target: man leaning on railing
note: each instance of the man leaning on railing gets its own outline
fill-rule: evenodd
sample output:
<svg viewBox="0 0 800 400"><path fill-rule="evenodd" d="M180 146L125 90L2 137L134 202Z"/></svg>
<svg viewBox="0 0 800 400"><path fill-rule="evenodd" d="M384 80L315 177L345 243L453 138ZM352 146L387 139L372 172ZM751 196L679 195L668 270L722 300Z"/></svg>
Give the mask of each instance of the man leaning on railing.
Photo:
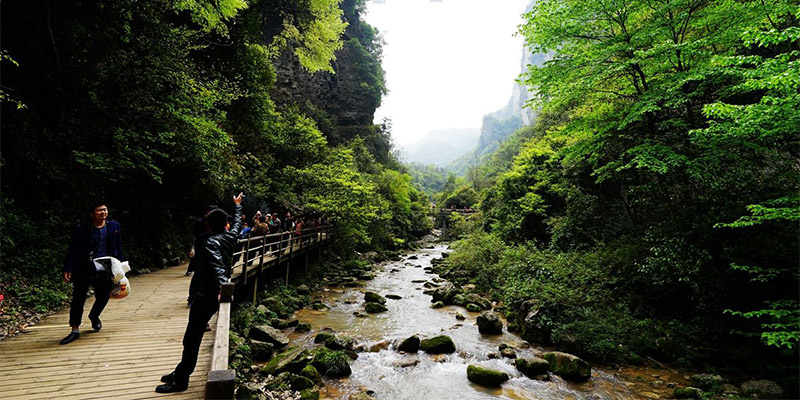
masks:
<svg viewBox="0 0 800 400"><path fill-rule="evenodd" d="M196 268L190 284L189 295L192 301L187 326L183 340L183 351L181 360L174 371L161 377L161 381L165 383L156 387L156 392L161 393L181 392L187 390L189 378L196 366L200 346L206 325L219 308L221 285L228 280L227 271L227 266L231 265L232 258L239 236L239 232L242 226L241 207L243 192L234 198L235 209L234 224L228 232L225 227L229 216L223 209L216 209L210 212L206 220L212 234L201 244L196 248L198 258Z"/></svg>

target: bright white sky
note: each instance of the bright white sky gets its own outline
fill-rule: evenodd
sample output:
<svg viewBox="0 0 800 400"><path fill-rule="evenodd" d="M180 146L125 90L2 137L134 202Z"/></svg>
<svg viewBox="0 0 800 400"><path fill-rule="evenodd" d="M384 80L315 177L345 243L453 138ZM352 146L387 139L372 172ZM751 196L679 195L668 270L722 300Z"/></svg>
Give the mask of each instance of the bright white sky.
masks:
<svg viewBox="0 0 800 400"><path fill-rule="evenodd" d="M385 116L392 120L392 136L395 143L402 146L414 143L431 130L453 128L480 128L483 116L505 106L510 98L514 82L520 72L523 42L521 37L514 36L529 0L443 0L439 3L428 0L384 0L380 3L369 0L364 19L382 33L386 43L383 50L383 66L389 91L375 115L375 122L380 123Z"/></svg>

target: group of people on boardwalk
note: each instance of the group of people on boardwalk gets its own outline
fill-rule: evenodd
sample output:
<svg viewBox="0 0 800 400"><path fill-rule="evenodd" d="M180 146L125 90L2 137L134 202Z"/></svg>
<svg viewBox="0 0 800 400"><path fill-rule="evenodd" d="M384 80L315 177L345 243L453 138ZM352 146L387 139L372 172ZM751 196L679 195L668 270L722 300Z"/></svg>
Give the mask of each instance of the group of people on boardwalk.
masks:
<svg viewBox="0 0 800 400"><path fill-rule="evenodd" d="M162 384L156 387L155 392L168 393L184 391L188 388L189 377L196 367L200 344L209 321L219 308L221 287L228 279L229 270L238 241L241 237L243 221L241 203L244 195L240 192L233 200L235 212L232 219L224 210L216 207L207 209L202 219L202 225L197 221L190 265L193 274L189 287L190 310L187 325L182 342L183 348L181 359L173 371L161 377ZM108 221L108 209L105 202L93 204L89 211L91 221L78 227L73 234L62 271L64 281L73 283L73 292L70 307L70 332L59 344L66 345L78 339L88 287L93 286L95 293L95 302L89 314L92 328L96 331L102 329L101 314L109 300L112 286L111 273L101 265L93 262L95 258L108 256L123 260L120 223Z"/></svg>

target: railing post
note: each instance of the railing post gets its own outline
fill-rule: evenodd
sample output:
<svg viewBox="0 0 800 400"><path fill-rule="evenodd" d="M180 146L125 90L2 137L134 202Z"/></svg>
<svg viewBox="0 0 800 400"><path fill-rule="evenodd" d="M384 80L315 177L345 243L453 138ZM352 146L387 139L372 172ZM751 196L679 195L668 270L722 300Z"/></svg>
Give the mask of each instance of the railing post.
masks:
<svg viewBox="0 0 800 400"><path fill-rule="evenodd" d="M207 379L205 390L205 399L233 399L235 387L235 370L228 369L229 335L229 330L231 306L234 284L230 282L225 282L221 288L221 301L217 319L211 367Z"/></svg>
<svg viewBox="0 0 800 400"><path fill-rule="evenodd" d="M249 237L248 236L243 255L244 262L243 263L242 281L242 285L245 286L247 282L247 266L249 262L249 251L251 238Z"/></svg>
<svg viewBox="0 0 800 400"><path fill-rule="evenodd" d="M290 233L289 238L289 253L287 261L286 270L286 278L285 283L287 287L289 284L289 280L290 266L293 255L293 246L294 248L293 241L293 233Z"/></svg>

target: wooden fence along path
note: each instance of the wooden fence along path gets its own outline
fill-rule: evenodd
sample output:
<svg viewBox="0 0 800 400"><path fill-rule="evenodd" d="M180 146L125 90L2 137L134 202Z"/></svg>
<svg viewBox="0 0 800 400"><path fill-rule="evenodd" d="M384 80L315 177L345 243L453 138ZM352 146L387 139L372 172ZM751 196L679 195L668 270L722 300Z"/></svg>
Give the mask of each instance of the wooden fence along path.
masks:
<svg viewBox="0 0 800 400"><path fill-rule="evenodd" d="M27 327L21 334L0 341L0 399L149 399L162 397L172 399L233 398L233 371L227 370L230 303L225 301L211 322L212 330L204 335L197 366L190 379L189 389L183 393L158 394L154 391L162 375L171 372L180 360L182 349L182 339L188 318L187 297L190 278L184 275L186 268L186 264L130 278L131 294L122 300L111 299L101 316L104 328L96 333L92 330L87 316L95 297L89 296L84 311L84 321L79 339L67 345L59 345L59 341L68 334L69 306L33 326ZM240 251L241 259L233 267L232 284L228 288L256 283L260 272L276 267L295 268L296 264L306 262L309 253L318 250L328 239L327 229L313 229L301 238L294 238L284 233L283 241L261 238L240 241L243 247L257 242L268 247L275 242L275 254L259 253L255 246ZM244 274L244 255L249 253L251 264ZM279 242L283 242L283 251L278 251Z"/></svg>

